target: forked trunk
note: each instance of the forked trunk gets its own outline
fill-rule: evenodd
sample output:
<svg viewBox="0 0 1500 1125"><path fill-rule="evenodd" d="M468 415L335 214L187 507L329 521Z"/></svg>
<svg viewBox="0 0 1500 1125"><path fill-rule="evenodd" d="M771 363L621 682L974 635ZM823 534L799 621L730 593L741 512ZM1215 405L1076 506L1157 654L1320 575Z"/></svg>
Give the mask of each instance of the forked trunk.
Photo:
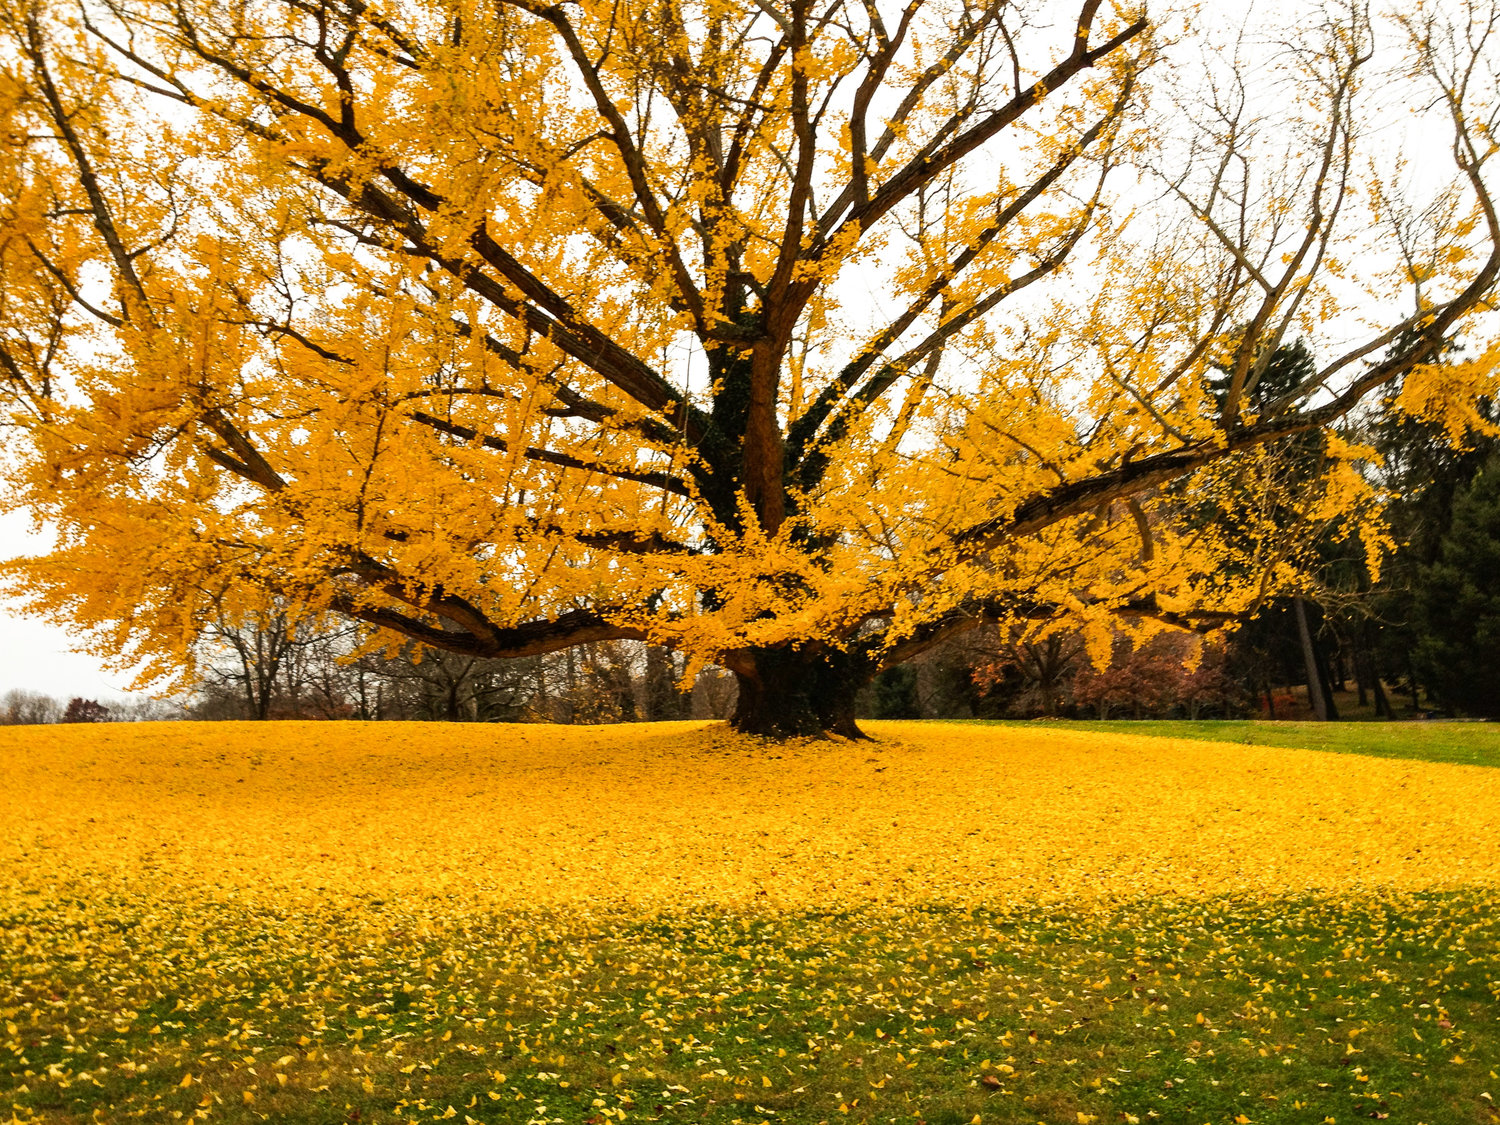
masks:
<svg viewBox="0 0 1500 1125"><path fill-rule="evenodd" d="M867 663L845 653L823 649L753 650L753 671L736 671L739 693L730 724L736 731L777 739L835 735L852 739L867 739L855 721L855 696L874 674Z"/></svg>

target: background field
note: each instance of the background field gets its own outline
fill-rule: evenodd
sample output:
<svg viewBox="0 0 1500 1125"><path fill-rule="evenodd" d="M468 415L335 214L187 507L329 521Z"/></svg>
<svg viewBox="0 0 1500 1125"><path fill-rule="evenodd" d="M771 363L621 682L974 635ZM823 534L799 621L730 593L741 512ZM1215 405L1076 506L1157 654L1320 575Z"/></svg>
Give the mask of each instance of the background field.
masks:
<svg viewBox="0 0 1500 1125"><path fill-rule="evenodd" d="M1314 749L1323 751L1495 767L1500 766L1500 725L1471 721L1365 722L1358 723L1274 722L1251 720L1153 720L1131 721L1047 720L1030 722L1008 722L995 725L1090 731L1118 735L1122 733L1242 744Z"/></svg>
<svg viewBox="0 0 1500 1125"><path fill-rule="evenodd" d="M585 728L282 723L0 729L0 945L10 1110L19 1119L397 1120L775 1122L1316 1122L1361 1119L1492 1123L1499 1092L1500 770L1414 760L1470 752L1492 761L1491 731L1465 724L1381 729L1387 759L1262 745L1227 744L1056 725L871 724L878 742L772 746L697 723Z"/></svg>

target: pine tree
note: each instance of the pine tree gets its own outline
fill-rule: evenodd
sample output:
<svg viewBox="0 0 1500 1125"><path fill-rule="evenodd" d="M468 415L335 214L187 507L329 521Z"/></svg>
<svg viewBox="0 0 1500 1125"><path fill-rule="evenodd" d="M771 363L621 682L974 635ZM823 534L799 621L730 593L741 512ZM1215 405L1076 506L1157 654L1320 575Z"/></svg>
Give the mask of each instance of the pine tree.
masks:
<svg viewBox="0 0 1500 1125"><path fill-rule="evenodd" d="M1419 569L1415 593L1417 639L1413 656L1417 674L1444 706L1455 711L1500 719L1500 457L1493 456L1454 500L1452 523L1438 543L1437 559Z"/></svg>

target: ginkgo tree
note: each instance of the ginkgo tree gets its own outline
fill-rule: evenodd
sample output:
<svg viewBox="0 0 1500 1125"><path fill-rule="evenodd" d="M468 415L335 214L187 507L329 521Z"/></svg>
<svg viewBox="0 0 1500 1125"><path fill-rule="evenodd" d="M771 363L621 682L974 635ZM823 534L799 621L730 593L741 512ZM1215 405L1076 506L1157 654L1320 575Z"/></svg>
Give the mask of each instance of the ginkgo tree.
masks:
<svg viewBox="0 0 1500 1125"><path fill-rule="evenodd" d="M1493 3L1418 4L1383 24L1357 3L1293 12L1293 29L1223 30L1127 0L483 0L17 0L0 13L0 342L13 505L57 527L53 553L11 563L11 589L89 632L97 648L169 676L214 614L250 618L270 605L365 622L371 646L403 642L502 658L610 639L643 639L731 669L740 685L734 725L750 733L854 733L853 693L875 673L981 621L1040 630L1071 619L1105 652L1116 628L1213 627L1302 582L1298 528L1339 520L1370 524L1374 498L1337 423L1383 393L1462 436L1494 381L1483 325L1500 268L1500 228L1492 192L1497 107ZM1314 475L1268 499L1246 481L1274 480L1280 439L1326 430ZM1319 355L1315 371L1273 402L1254 392L1273 354L1300 339ZM1389 143L1392 112L1429 157L1403 161ZM1464 363L1436 362L1457 333L1469 342Z"/></svg>

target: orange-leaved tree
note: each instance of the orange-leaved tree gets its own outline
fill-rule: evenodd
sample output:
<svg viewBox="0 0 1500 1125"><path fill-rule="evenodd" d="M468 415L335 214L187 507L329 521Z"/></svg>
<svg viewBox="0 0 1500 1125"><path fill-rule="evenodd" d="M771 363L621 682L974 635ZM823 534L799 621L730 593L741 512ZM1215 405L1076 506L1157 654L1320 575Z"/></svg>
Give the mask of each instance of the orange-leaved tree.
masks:
<svg viewBox="0 0 1500 1125"><path fill-rule="evenodd" d="M1482 3L1418 6L1388 25L1373 25L1358 4L1295 13L1290 32L1159 23L1138 0L401 0L16 0L0 14L0 352L11 487L4 500L57 527L55 551L11 564L11 587L154 676L182 668L207 622L280 608L365 622L371 646L409 639L462 654L520 657L610 638L641 638L729 668L740 684L735 726L768 735L856 731L852 696L876 672L978 622L1080 622L1102 650L1120 625L1211 627L1300 582L1299 526L1367 514L1373 498L1336 423L1385 390L1461 435L1488 380L1490 352L1476 341L1500 268L1500 232L1493 201L1496 11ZM1327 432L1293 499L1260 500L1288 434ZM1303 381L1269 401L1255 392L1272 354L1300 339L1319 359ZM1410 108L1411 161L1390 150L1380 114ZM1466 362L1433 363L1462 332Z"/></svg>

